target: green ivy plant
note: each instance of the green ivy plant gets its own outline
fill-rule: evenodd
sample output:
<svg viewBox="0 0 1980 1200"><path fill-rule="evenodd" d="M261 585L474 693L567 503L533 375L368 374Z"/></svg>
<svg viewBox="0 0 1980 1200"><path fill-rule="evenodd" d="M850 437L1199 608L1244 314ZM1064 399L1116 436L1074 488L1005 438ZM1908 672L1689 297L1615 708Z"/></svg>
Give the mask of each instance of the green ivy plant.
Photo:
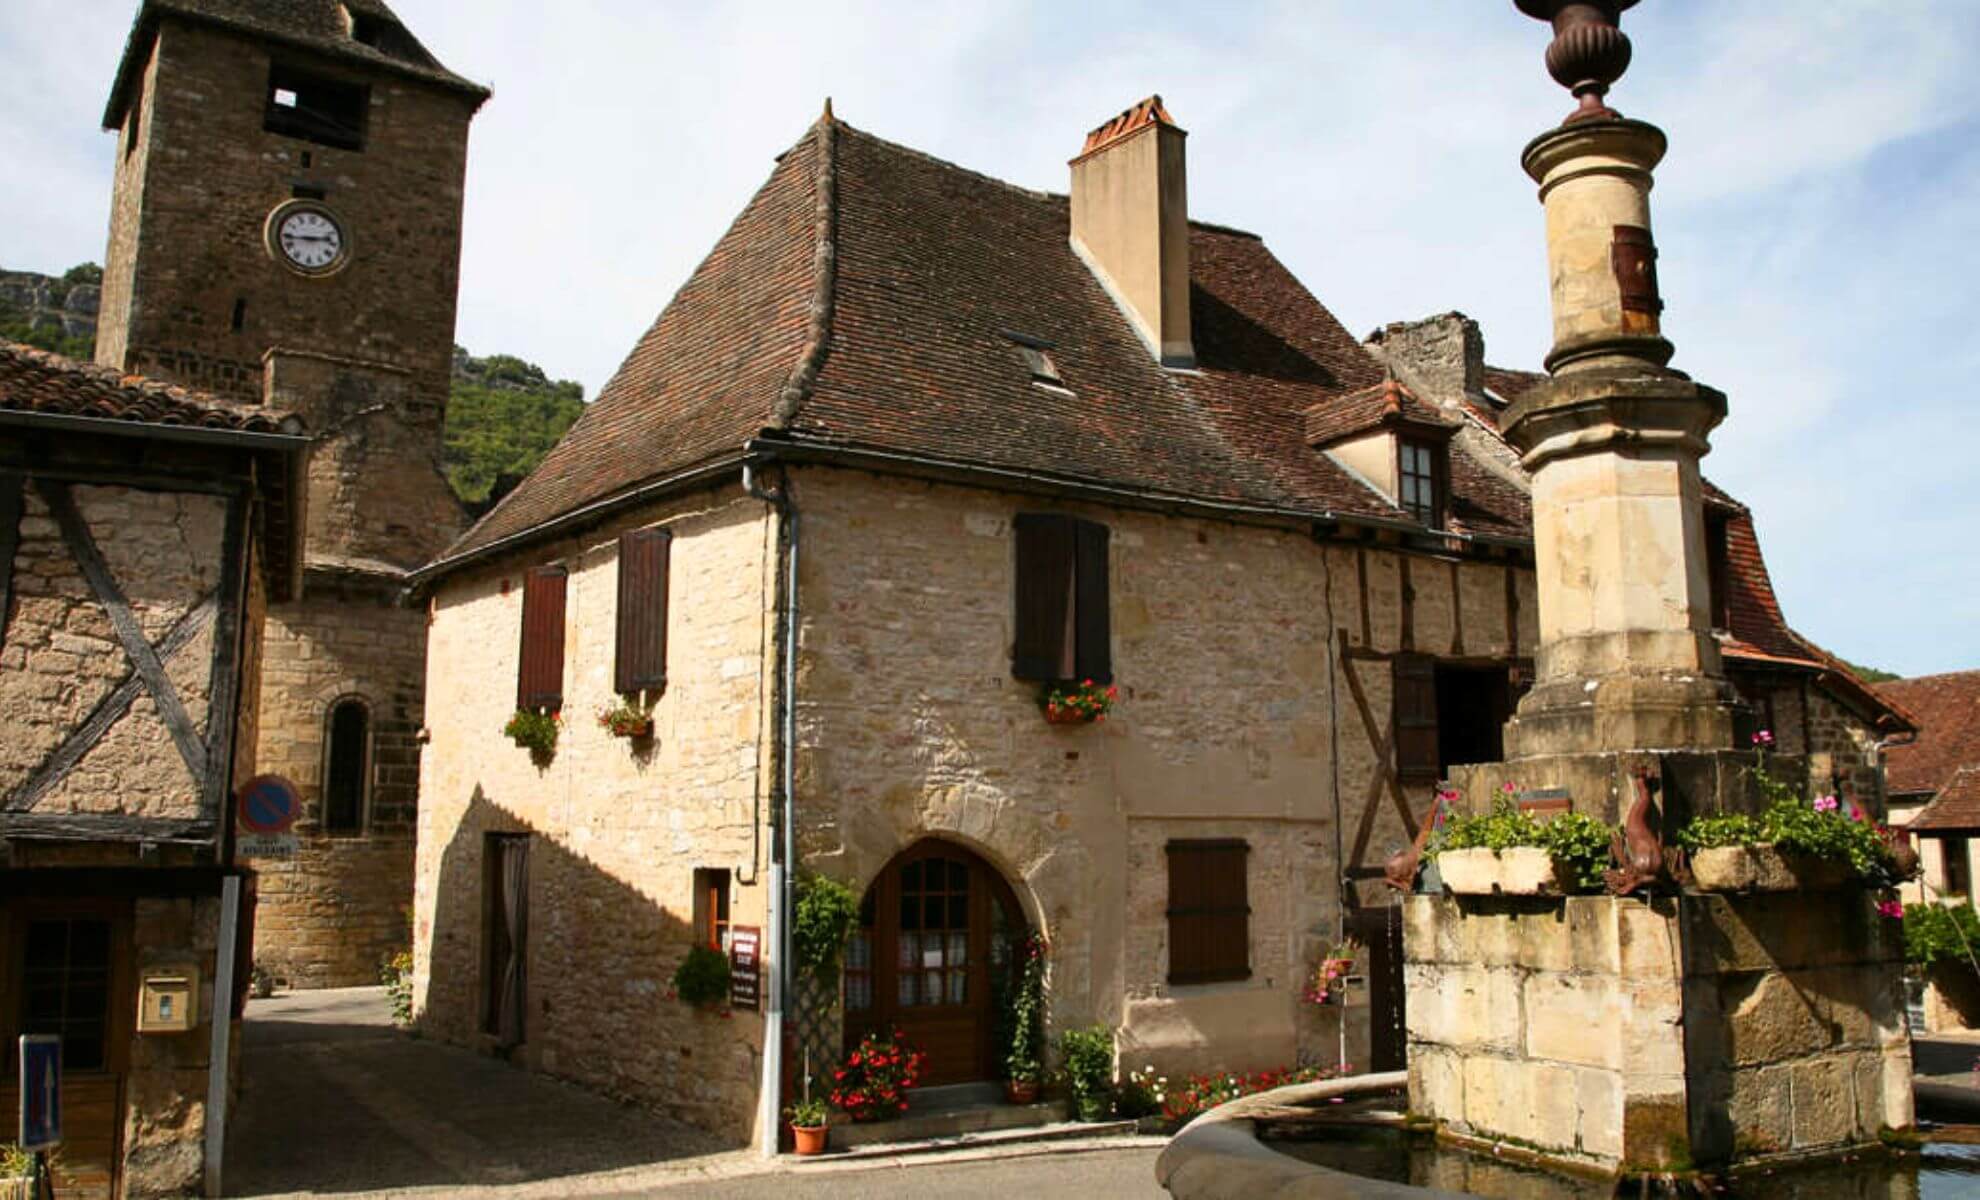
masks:
<svg viewBox="0 0 1980 1200"><path fill-rule="evenodd" d="M1455 813L1445 824L1430 849L1429 857L1445 851L1478 848L1497 850L1526 847L1543 849L1569 867L1572 886L1578 889L1600 888L1604 872L1610 865L1614 828L1583 812L1564 812L1543 821L1522 810L1510 796L1499 797L1488 814Z"/></svg>
<svg viewBox="0 0 1980 1200"><path fill-rule="evenodd" d="M1015 1082L1039 1082L1043 1071L1045 998L1044 993L1045 952L1042 940L1035 934L1027 934L1016 946L1016 977L1008 995L1004 1022L1007 1040L1004 1062L1007 1078Z"/></svg>
<svg viewBox="0 0 1980 1200"><path fill-rule="evenodd" d="M693 1007L711 1009L726 1004L730 989L730 967L727 957L719 950L704 945L691 948L676 970L672 981L674 996Z"/></svg>
<svg viewBox="0 0 1980 1200"><path fill-rule="evenodd" d="M793 933L797 966L820 986L829 989L836 987L843 949L858 918L859 899L847 885L824 875L805 873L798 876Z"/></svg>
<svg viewBox="0 0 1980 1200"><path fill-rule="evenodd" d="M1768 770L1769 734L1754 735L1759 757L1751 773L1760 792L1769 802L1759 814L1712 814L1694 818L1676 833L1675 842L1689 851L1741 846L1771 845L1784 853L1846 863L1861 880L1874 887L1892 887L1902 880L1887 834L1861 810L1830 795L1807 800L1798 786Z"/></svg>

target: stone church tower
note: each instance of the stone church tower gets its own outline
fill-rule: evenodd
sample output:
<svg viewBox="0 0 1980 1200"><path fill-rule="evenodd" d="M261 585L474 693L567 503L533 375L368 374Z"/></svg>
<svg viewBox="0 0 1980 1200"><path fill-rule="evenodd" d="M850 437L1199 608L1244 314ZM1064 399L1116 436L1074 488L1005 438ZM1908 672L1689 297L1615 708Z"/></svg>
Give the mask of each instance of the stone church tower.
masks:
<svg viewBox="0 0 1980 1200"><path fill-rule="evenodd" d="M257 768L289 777L305 799L298 856L290 862L260 860L255 958L300 987L375 983L381 958L408 941L404 909L411 896L426 616L401 602L405 574L448 545L466 521L439 468L454 330L468 125L489 92L441 67L381 0L143 0L103 120L119 137L97 356L106 365L300 413L316 440L309 477L304 585L299 601L270 608L263 664Z"/></svg>

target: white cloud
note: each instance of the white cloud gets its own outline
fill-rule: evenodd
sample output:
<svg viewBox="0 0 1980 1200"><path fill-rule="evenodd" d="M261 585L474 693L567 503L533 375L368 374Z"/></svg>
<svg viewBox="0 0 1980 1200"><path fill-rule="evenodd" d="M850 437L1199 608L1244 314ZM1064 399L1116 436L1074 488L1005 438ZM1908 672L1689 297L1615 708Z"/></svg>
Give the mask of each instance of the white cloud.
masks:
<svg viewBox="0 0 1980 1200"><path fill-rule="evenodd" d="M1259 232L1353 331L1456 307L1482 320L1495 361L1533 367L1549 340L1540 211L1517 162L1521 146L1572 106L1540 65L1547 31L1502 2L1293 0L1163 7L1112 0L1076 5L1030 0L699 4L676 0L394 0L406 22L450 66L497 88L472 133L459 335L469 347L520 354L596 389L831 94L842 117L877 134L1028 186L1061 189L1084 130L1154 90L1189 130L1192 213ZM1681 365L1733 397L1707 471L1753 505L1789 616L1836 652L1910 672L1980 665L1979 556L1959 549L1980 512L1955 451L1980 353L1965 328L1980 267L1980 106L1964 78L1980 54L1980 18L1970 0L1835 0L1787 7L1767 0L1658 0L1627 15L1638 62L1611 98L1621 110L1662 124L1673 141L1656 193L1662 274ZM16 185L0 190L0 264L54 270L102 254L112 140L95 126L135 0L14 0L0 34L0 157Z"/></svg>

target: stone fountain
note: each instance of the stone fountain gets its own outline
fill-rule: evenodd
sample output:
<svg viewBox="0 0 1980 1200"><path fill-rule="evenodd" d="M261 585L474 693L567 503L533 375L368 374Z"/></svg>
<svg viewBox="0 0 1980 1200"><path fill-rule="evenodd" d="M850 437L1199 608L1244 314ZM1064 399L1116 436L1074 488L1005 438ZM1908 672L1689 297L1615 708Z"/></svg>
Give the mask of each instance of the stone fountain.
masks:
<svg viewBox="0 0 1980 1200"><path fill-rule="evenodd" d="M1545 208L1554 333L1547 380L1515 401L1502 423L1531 476L1540 637L1535 682L1506 726L1507 761L1456 768L1453 804L1479 811L1506 794L1624 824L1607 895L1528 899L1409 894L1404 900L1410 1109L1452 1138L1519 1147L1538 1158L1603 1173L1660 1174L1851 1151L1912 1126L1910 1041L1902 1017L1901 940L1860 889L1707 895L1686 888L1666 835L1695 814L1758 810L1754 753L1733 746L1739 703L1725 676L1712 630L1699 463L1728 407L1725 395L1669 367L1674 347L1662 334L1649 197L1666 135L1607 107L1606 94L1631 61L1619 18L1637 0L1515 0L1520 11L1553 24L1547 68L1580 102L1564 122L1530 141L1521 158ZM1391 864L1392 882L1407 889L1416 871L1415 850Z"/></svg>

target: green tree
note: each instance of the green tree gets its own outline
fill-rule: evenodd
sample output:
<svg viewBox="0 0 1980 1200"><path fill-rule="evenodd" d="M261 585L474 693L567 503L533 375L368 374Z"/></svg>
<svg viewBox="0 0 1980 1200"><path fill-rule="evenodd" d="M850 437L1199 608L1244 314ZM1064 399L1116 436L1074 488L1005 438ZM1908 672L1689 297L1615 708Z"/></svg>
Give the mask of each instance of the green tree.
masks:
<svg viewBox="0 0 1980 1200"><path fill-rule="evenodd" d="M478 359L457 350L444 438L443 461L448 479L458 496L475 511L483 511L536 466L583 411L583 388L573 381L552 381L535 365L505 354Z"/></svg>

